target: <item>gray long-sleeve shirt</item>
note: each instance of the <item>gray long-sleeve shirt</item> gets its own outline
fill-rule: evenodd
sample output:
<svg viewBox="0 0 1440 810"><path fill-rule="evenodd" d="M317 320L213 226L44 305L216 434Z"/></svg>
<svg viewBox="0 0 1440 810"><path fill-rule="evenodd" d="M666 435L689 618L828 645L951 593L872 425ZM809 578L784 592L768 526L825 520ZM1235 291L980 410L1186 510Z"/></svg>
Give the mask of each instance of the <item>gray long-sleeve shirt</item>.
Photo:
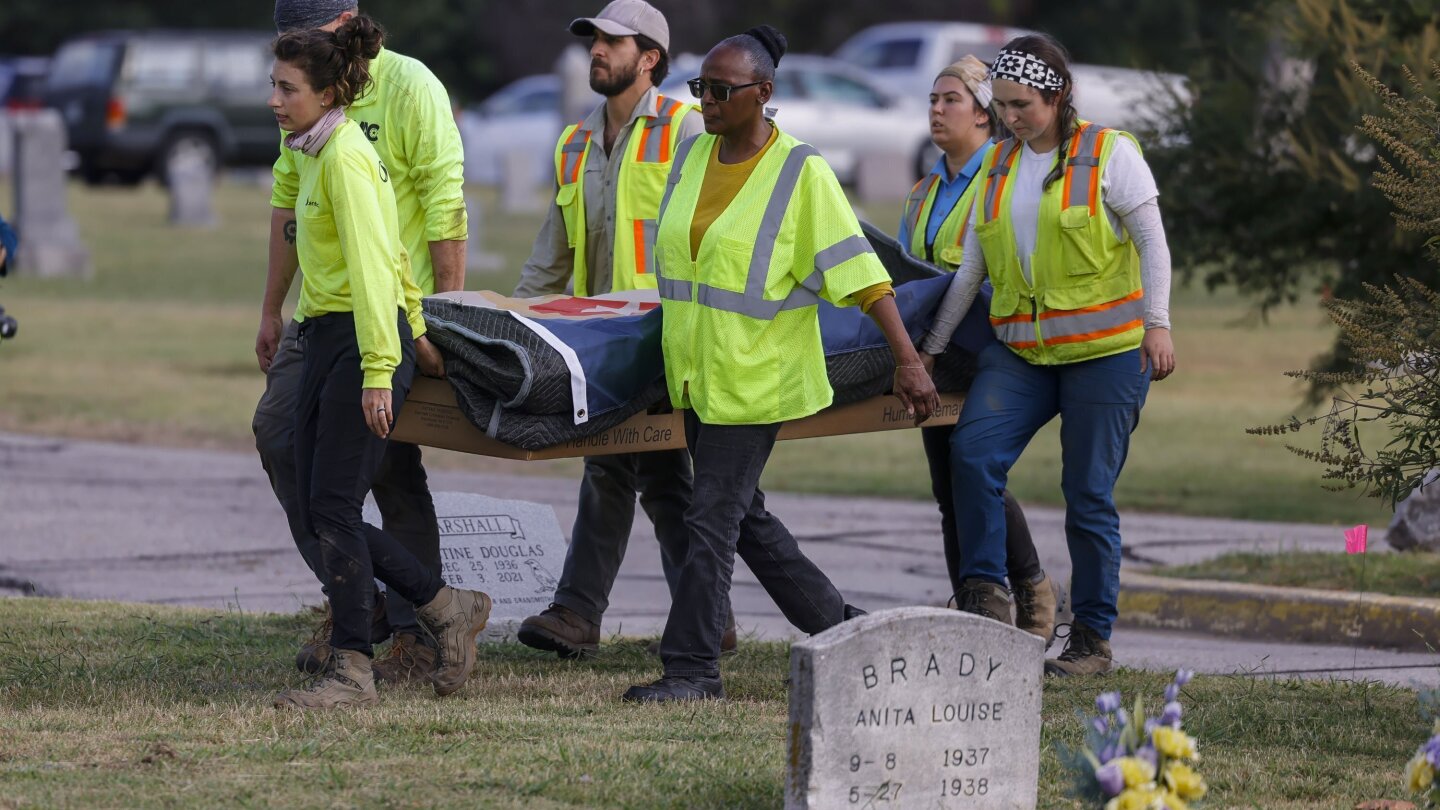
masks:
<svg viewBox="0 0 1440 810"><path fill-rule="evenodd" d="M616 197L623 157L636 118L654 113L658 91L652 87L637 103L625 125L618 133L610 153L604 149L605 105L600 105L584 119L583 127L596 134L590 147L584 169L583 191L587 233L585 261L588 293L603 293L612 290ZM537 236L515 292L515 297L529 297L573 291L574 252L569 243L560 206L553 198L545 222ZM671 147L704 131L703 120L697 111L687 109L672 130Z"/></svg>

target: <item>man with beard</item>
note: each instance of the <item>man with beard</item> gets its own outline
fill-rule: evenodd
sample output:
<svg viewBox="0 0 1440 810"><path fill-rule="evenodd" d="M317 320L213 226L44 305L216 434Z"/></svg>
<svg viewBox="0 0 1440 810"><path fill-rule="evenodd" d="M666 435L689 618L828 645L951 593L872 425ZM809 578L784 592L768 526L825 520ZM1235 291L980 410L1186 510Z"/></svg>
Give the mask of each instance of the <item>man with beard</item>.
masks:
<svg viewBox="0 0 1440 810"><path fill-rule="evenodd" d="M656 219L673 157L680 142L705 131L697 107L661 96L656 89L669 71L669 30L664 15L644 0L613 0L596 17L576 19L568 28L574 35L591 38L590 87L607 99L582 121L564 130L555 149L557 193L514 295L526 297L569 292L577 296L656 287L653 247ZM667 581L673 588L675 572L686 556L687 535L683 517L691 501L692 475L686 450L586 457L577 517L561 578L550 608L523 621L517 636L522 643L572 659L597 650L601 620L628 543L638 497L655 528ZM736 643L732 617L723 646L733 650Z"/></svg>

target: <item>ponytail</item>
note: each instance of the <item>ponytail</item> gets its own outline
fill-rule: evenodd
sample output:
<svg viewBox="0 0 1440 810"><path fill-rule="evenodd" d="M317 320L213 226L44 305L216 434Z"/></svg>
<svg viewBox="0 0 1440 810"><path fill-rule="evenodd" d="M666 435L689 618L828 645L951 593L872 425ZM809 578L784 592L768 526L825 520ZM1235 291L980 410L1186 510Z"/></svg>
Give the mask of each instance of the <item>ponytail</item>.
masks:
<svg viewBox="0 0 1440 810"><path fill-rule="evenodd" d="M337 106L348 106L367 91L370 83L369 62L379 54L385 38L384 28L367 16L357 15L344 23L333 33L315 29L302 29L280 35L271 46L276 59L298 67L316 92L333 89Z"/></svg>

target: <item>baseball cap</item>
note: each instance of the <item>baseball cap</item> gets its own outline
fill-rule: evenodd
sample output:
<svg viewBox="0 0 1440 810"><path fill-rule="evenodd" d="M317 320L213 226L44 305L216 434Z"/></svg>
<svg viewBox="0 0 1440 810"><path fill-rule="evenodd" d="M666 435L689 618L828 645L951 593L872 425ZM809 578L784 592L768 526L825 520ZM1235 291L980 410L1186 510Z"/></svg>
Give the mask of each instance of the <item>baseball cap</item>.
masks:
<svg viewBox="0 0 1440 810"><path fill-rule="evenodd" d="M575 19L569 26L569 31L577 36L588 37L597 29L612 36L629 36L642 35L654 41L668 54L669 48L669 28L664 15L645 0L612 0L596 17Z"/></svg>

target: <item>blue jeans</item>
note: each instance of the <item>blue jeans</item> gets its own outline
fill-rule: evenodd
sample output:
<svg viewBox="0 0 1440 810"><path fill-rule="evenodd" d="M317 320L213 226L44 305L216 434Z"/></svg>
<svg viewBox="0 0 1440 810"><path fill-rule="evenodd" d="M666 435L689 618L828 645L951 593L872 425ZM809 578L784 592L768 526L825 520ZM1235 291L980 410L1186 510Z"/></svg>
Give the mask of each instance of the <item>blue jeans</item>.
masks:
<svg viewBox="0 0 1440 810"><path fill-rule="evenodd" d="M1049 366L1031 365L1000 343L981 352L977 376L968 394L951 441L956 516L962 552L961 576L1003 584L1006 573L1006 521L1002 494L1011 468L1036 432L1058 414L1061 418L1062 490L1066 503L1066 537L1072 564L1072 599L1075 618L1108 640L1117 615L1121 541L1113 493L1148 391L1150 373L1141 371L1139 350L1072 364Z"/></svg>

